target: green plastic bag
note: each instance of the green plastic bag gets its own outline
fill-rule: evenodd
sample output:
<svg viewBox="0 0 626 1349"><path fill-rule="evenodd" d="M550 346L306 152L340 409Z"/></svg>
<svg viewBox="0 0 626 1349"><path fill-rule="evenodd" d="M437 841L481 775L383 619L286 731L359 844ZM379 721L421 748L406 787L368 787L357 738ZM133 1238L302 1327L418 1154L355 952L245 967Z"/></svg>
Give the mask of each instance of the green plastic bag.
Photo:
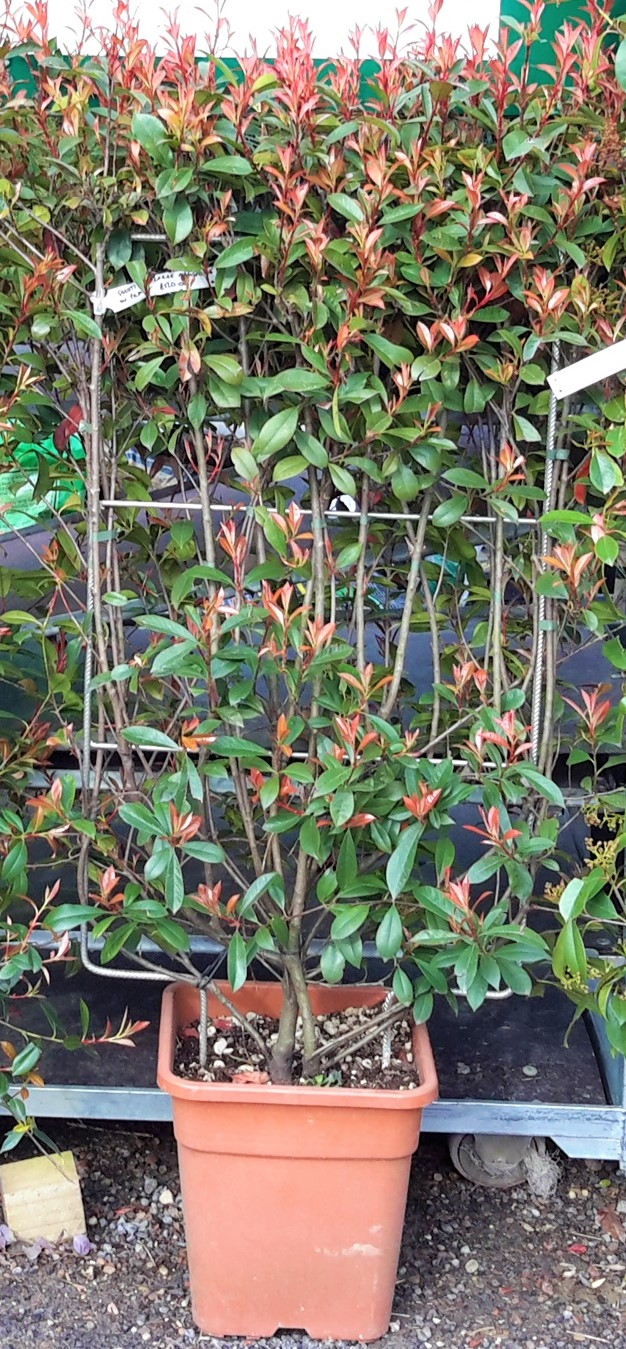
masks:
<svg viewBox="0 0 626 1349"><path fill-rule="evenodd" d="M70 479L62 485L35 499L35 493L42 460L52 465L68 464L68 459L55 448L53 437L39 443L19 443L11 455L11 463L5 467L0 464L0 534L28 529L34 525L48 524L53 520L55 511L60 511L72 497L84 495L84 483L80 478ZM72 436L68 446L71 457L77 463L85 460L84 448L79 437ZM2 457L2 444L0 440L0 461Z"/></svg>

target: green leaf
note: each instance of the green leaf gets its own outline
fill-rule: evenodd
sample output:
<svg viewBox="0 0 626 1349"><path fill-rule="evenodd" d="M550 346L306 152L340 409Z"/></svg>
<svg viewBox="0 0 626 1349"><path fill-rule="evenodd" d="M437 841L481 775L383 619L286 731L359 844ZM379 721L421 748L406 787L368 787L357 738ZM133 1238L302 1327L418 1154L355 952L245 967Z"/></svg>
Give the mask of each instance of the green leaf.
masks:
<svg viewBox="0 0 626 1349"><path fill-rule="evenodd" d="M399 501L406 502L413 501L418 496L421 486L420 480L411 467L406 464L402 464L399 469L393 473L391 481L392 491Z"/></svg>
<svg viewBox="0 0 626 1349"><path fill-rule="evenodd" d="M297 432L295 436L295 440L298 447L307 462L315 467L322 469L328 467L328 452L318 439L304 432Z"/></svg>
<svg viewBox="0 0 626 1349"><path fill-rule="evenodd" d="M386 869L386 883L392 898L396 899L404 889L412 873L418 846L423 832L423 825L417 821L414 825L410 825L401 832L399 841L388 861Z"/></svg>
<svg viewBox="0 0 626 1349"><path fill-rule="evenodd" d="M605 642L602 647L603 654L614 667L621 671L626 671L626 649L622 644L619 638L615 637Z"/></svg>
<svg viewBox="0 0 626 1349"><path fill-rule="evenodd" d="M203 171L219 176L247 176L253 172L253 166L242 156L233 155L217 156L203 164Z"/></svg>
<svg viewBox="0 0 626 1349"><path fill-rule="evenodd" d="M205 421L207 409L207 403L205 398L202 394L198 393L190 401L188 407L188 418L191 425L194 429L200 429Z"/></svg>
<svg viewBox="0 0 626 1349"><path fill-rule="evenodd" d="M167 859L163 877L163 884L166 899L173 913L179 912L184 900L184 883L181 865L178 857L173 847L169 846L166 855Z"/></svg>
<svg viewBox="0 0 626 1349"><path fill-rule="evenodd" d="M246 447L236 447L231 452L231 459L236 472L242 481L250 483L257 477L258 471L256 463L252 454Z"/></svg>
<svg viewBox="0 0 626 1349"><path fill-rule="evenodd" d="M595 551L597 556L602 563L606 565L613 566L616 562L619 555L619 540L607 535L599 538L595 545Z"/></svg>
<svg viewBox="0 0 626 1349"><path fill-rule="evenodd" d="M219 377L226 385L239 385L243 379L243 370L236 358L227 353L205 352L203 358L205 365Z"/></svg>
<svg viewBox="0 0 626 1349"><path fill-rule="evenodd" d="M135 377L135 386L138 391L143 391L152 380L156 373L161 371L163 356L160 355L145 362L140 366Z"/></svg>
<svg viewBox="0 0 626 1349"><path fill-rule="evenodd" d="M356 850L351 830L347 829L339 851L336 870L338 883L341 888L345 888L354 883L357 877L357 863Z"/></svg>
<svg viewBox="0 0 626 1349"><path fill-rule="evenodd" d="M347 823L355 813L355 800L353 792L349 790L340 790L331 798L330 805L330 812L332 820L336 827L341 827Z"/></svg>
<svg viewBox="0 0 626 1349"><path fill-rule="evenodd" d="M546 383L546 372L537 364L530 363L521 365L520 377L523 382L530 385L541 386L543 387Z"/></svg>
<svg viewBox="0 0 626 1349"><path fill-rule="evenodd" d="M307 467L307 462L303 455L290 455L279 461L274 468L272 478L274 482L284 482L300 476Z"/></svg>
<svg viewBox="0 0 626 1349"><path fill-rule="evenodd" d="M626 37L620 43L617 49L615 57L615 77L617 82L623 90L626 90Z"/></svg>
<svg viewBox="0 0 626 1349"><path fill-rule="evenodd" d="M193 640L197 646L197 642L186 627L164 616L158 615L143 615L137 617L136 622L137 626L158 633L164 634L185 641Z"/></svg>
<svg viewBox="0 0 626 1349"><path fill-rule="evenodd" d="M524 763L517 766L517 775L532 786L552 804L562 809L564 808L564 799L560 788L549 778L544 775L532 764Z"/></svg>
<svg viewBox="0 0 626 1349"><path fill-rule="evenodd" d="M237 267L250 260L254 255L254 247L249 239L238 239L224 249L218 256L215 262L216 269L220 269L230 267Z"/></svg>
<svg viewBox="0 0 626 1349"><path fill-rule="evenodd" d="M340 550L336 558L336 567L338 571L348 570L358 562L361 552L361 545L357 540L353 543L347 545Z"/></svg>
<svg viewBox="0 0 626 1349"><path fill-rule="evenodd" d="M454 495L449 499L440 503L435 510L433 514L432 521L433 525L438 528L447 528L455 524L467 513L468 507L468 498L464 495Z"/></svg>
<svg viewBox="0 0 626 1349"><path fill-rule="evenodd" d="M159 826L155 815L145 806L140 803L123 803L120 807L118 813L120 818L131 828L145 834L153 835L159 832Z"/></svg>
<svg viewBox="0 0 626 1349"><path fill-rule="evenodd" d="M280 393L284 391L303 394L319 392L329 387L329 378L315 371L303 368L297 367L282 371L267 382L276 388L272 392Z"/></svg>
<svg viewBox="0 0 626 1349"><path fill-rule="evenodd" d="M413 1018L417 1026L428 1021L432 1014L434 1003L434 998L432 992L425 992L417 995L413 1004Z"/></svg>
<svg viewBox="0 0 626 1349"><path fill-rule="evenodd" d="M44 925L52 931L60 933L71 929L91 920L97 915L98 911L90 906L75 904L64 904L50 911L45 917Z"/></svg>
<svg viewBox="0 0 626 1349"><path fill-rule="evenodd" d="M80 311L66 310L64 316L71 321L79 334L85 337L98 340L101 336L101 329L98 323L90 316Z"/></svg>
<svg viewBox="0 0 626 1349"><path fill-rule="evenodd" d="M357 491L354 478L349 472L340 465L331 462L329 468L331 479L334 485L340 493L354 497Z"/></svg>
<svg viewBox="0 0 626 1349"><path fill-rule="evenodd" d="M159 678L163 678L173 675L184 676L188 668L187 660L191 653L197 651L198 644L195 638L190 638L185 641L175 642L171 645L157 652L152 662L151 671L152 675Z"/></svg>
<svg viewBox="0 0 626 1349"><path fill-rule="evenodd" d="M331 928L331 939L336 940L341 940L350 936L361 928L369 916L370 905L365 904L335 906L334 911L335 915Z"/></svg>
<svg viewBox="0 0 626 1349"><path fill-rule="evenodd" d="M526 418L514 412L513 418L516 436L520 441L530 443L541 441L541 435L538 429Z"/></svg>
<svg viewBox="0 0 626 1349"><path fill-rule="evenodd" d="M413 354L408 348L395 344L378 334L365 334L364 341L386 366L393 368L397 367L404 363L410 365L413 359Z"/></svg>
<svg viewBox="0 0 626 1349"><path fill-rule="evenodd" d="M124 729L123 735L126 740L131 744L141 747L153 747L161 749L175 750L180 751L180 746L170 737L161 731L145 726L137 726Z"/></svg>
<svg viewBox="0 0 626 1349"><path fill-rule="evenodd" d="M171 589L171 601L174 608L179 608L183 601L193 590L196 582L202 580L220 585L230 586L232 583L227 574L208 564L200 564L187 569L176 577Z"/></svg>
<svg viewBox="0 0 626 1349"><path fill-rule="evenodd" d="M264 782L259 792L260 802L265 811L272 805L277 798L280 790L280 779L277 773Z"/></svg>
<svg viewBox="0 0 626 1349"><path fill-rule="evenodd" d="M247 975L247 954L246 943L239 933L235 933L231 939L229 944L227 962L227 973L228 981L233 992L237 992L246 983Z"/></svg>
<svg viewBox="0 0 626 1349"><path fill-rule="evenodd" d="M126 228L120 227L113 231L109 239L108 248L108 257L113 269L118 270L125 266L132 256L132 251L133 247L129 231Z"/></svg>
<svg viewBox="0 0 626 1349"><path fill-rule="evenodd" d="M353 223L361 223L364 218L363 211L359 203L355 199L344 193L328 193L327 201L330 206L340 214Z"/></svg>
<svg viewBox="0 0 626 1349"><path fill-rule="evenodd" d="M32 1043L25 1046L16 1056L11 1065L11 1071L13 1076L24 1076L33 1070L41 1058L42 1050L38 1045Z"/></svg>
<svg viewBox="0 0 626 1349"><path fill-rule="evenodd" d="M542 522L547 529L551 529L555 525L561 524L570 526L581 525L591 525L591 520L589 514L585 512L574 510L554 510L544 514L542 518Z"/></svg>
<svg viewBox="0 0 626 1349"><path fill-rule="evenodd" d="M405 1006L409 1006L413 1003L414 991L412 981L404 971L399 966L395 971L392 985L394 994L398 1002Z"/></svg>
<svg viewBox="0 0 626 1349"><path fill-rule="evenodd" d="M223 862L225 858L224 850L221 845L204 841L192 841L183 845L183 851L186 857L191 857L206 863L213 864L219 864Z"/></svg>
<svg viewBox="0 0 626 1349"><path fill-rule="evenodd" d="M240 757L252 757L257 758L268 753L260 744L242 737L231 735L221 735L212 743L212 753L229 757L233 756Z"/></svg>
<svg viewBox="0 0 626 1349"><path fill-rule="evenodd" d="M33 319L31 327L32 336L35 342L43 341L47 337L51 330L52 326L52 318L44 314L37 314Z"/></svg>
<svg viewBox="0 0 626 1349"><path fill-rule="evenodd" d="M532 981L528 972L513 961L504 959L499 957L498 960L499 967L505 984L515 993L521 995L528 995L532 989Z"/></svg>
<svg viewBox="0 0 626 1349"><path fill-rule="evenodd" d="M438 878L443 876L446 870L452 867L456 855L454 843L443 834L437 840L435 851L435 865Z"/></svg>
<svg viewBox="0 0 626 1349"><path fill-rule="evenodd" d="M426 354L414 360L411 367L411 373L414 380L426 381L436 379L441 371L441 362L438 358Z"/></svg>
<svg viewBox="0 0 626 1349"><path fill-rule="evenodd" d="M453 468L444 473L445 480L456 486L471 488L484 491L488 486L487 482L484 477L473 470L465 468Z"/></svg>
<svg viewBox="0 0 626 1349"><path fill-rule="evenodd" d="M286 408L267 420L258 435L252 448L252 452L256 461L261 462L275 454L286 446L292 439L298 425L298 410L294 408Z"/></svg>
<svg viewBox="0 0 626 1349"><path fill-rule="evenodd" d="M22 1129L12 1128L5 1136L0 1147L0 1153L5 1154L14 1149L23 1142L25 1135Z"/></svg>
<svg viewBox="0 0 626 1349"><path fill-rule="evenodd" d="M170 918L165 917L156 922L151 931L151 936L172 950L177 952L189 950L189 935L181 925Z"/></svg>
<svg viewBox="0 0 626 1349"><path fill-rule="evenodd" d="M133 116L131 128L133 137L149 155L153 159L159 163L164 162L164 152L169 150L167 142L167 131L162 121L151 114L139 113Z"/></svg>
<svg viewBox="0 0 626 1349"><path fill-rule="evenodd" d="M570 973L582 979L587 976L587 959L583 940L581 934L573 921L568 921L564 926L556 942L553 953L552 962L553 971L557 978L561 979Z"/></svg>
<svg viewBox="0 0 626 1349"><path fill-rule="evenodd" d="M322 854L322 843L320 831L314 816L306 816L300 828L300 844L305 854L312 857L321 862Z"/></svg>
<svg viewBox="0 0 626 1349"><path fill-rule="evenodd" d="M277 872L270 872L256 878L250 885L237 904L237 912L242 918L252 909L259 898L268 891L277 876Z"/></svg>
<svg viewBox="0 0 626 1349"><path fill-rule="evenodd" d="M479 858L472 864L467 873L468 878L471 884L478 884L488 879L499 871L502 865L502 858L499 854L489 851Z"/></svg>
<svg viewBox="0 0 626 1349"><path fill-rule="evenodd" d="M159 200L175 194L185 192L193 181L194 169L190 166L182 168L178 167L167 169L159 175L156 184L156 195Z"/></svg>
<svg viewBox="0 0 626 1349"><path fill-rule="evenodd" d="M403 946L403 931L401 918L396 907L392 905L387 910L377 930L375 939L378 952L382 959L387 960L395 959Z"/></svg>
<svg viewBox="0 0 626 1349"><path fill-rule="evenodd" d="M620 468L610 456L601 450L594 450L592 457L589 474L592 485L603 495L607 495L614 487L623 485L623 478Z"/></svg>
<svg viewBox="0 0 626 1349"><path fill-rule="evenodd" d="M343 955L336 946L331 943L326 946L322 952L320 964L323 978L328 984L336 984L340 982L343 976L345 968L345 959Z"/></svg>
<svg viewBox="0 0 626 1349"><path fill-rule="evenodd" d="M480 385L476 380L470 380L466 387L464 395L464 411L469 414L482 413L489 402L491 395L491 389Z"/></svg>
<svg viewBox="0 0 626 1349"><path fill-rule="evenodd" d="M188 237L193 228L193 215L190 205L185 197L179 194L169 199L163 209L163 222L166 233L174 244L178 244Z"/></svg>
<svg viewBox="0 0 626 1349"><path fill-rule="evenodd" d="M566 886L559 900L559 910L562 916L566 921L577 918L584 909L586 900L584 880L580 878L573 878Z"/></svg>

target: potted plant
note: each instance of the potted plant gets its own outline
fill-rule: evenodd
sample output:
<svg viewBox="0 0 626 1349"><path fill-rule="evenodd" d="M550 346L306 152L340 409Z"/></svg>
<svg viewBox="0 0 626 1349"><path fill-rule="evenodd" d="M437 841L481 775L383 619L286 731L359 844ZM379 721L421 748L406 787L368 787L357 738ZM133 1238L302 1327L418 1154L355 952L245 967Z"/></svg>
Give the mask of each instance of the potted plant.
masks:
<svg viewBox="0 0 626 1349"><path fill-rule="evenodd" d="M555 975L568 987L582 916L550 904L560 932L549 940L532 926L543 903L539 869L553 866L563 797L552 776L560 703L557 637L576 643L587 611L589 634L615 619L599 545L589 563L561 518L582 478L566 464L580 443L581 408L557 445L559 469L544 487L550 353L614 336L614 303L603 274L624 249L594 161L610 157L609 128L625 101L603 48L607 22L598 15L556 51L554 77L540 90L516 63L535 39L538 17L491 62L475 29L469 57L431 32L407 56L383 33L378 79L366 82L356 59L317 71L306 26L296 22L280 37L276 62L200 63L174 26L157 72L156 58L121 12L117 30L94 55L58 54L40 14L16 31L31 77L18 99L7 74L1 126L10 161L0 231L9 281L2 320L8 350L28 349L23 375L6 391L14 438L35 443L47 417L65 445L78 430L86 449L83 498L65 504L45 566L53 597L36 619L9 606L3 620L80 664L86 653L84 704L67 678L56 681L55 709L80 777L80 792L54 782L37 796L36 825L76 868L78 903L46 914L53 933L83 927L83 957L113 975L119 955L142 977L163 977L163 955L180 982L165 993L158 1078L174 1099L196 1320L206 1332L267 1335L283 1324L338 1338L376 1339L388 1325L408 1174L423 1105L437 1092L425 1027L436 994L480 1006L490 991L531 992L533 971L553 953ZM459 848L458 813L472 801L474 856ZM547 504L554 545L543 547L539 527Z"/></svg>

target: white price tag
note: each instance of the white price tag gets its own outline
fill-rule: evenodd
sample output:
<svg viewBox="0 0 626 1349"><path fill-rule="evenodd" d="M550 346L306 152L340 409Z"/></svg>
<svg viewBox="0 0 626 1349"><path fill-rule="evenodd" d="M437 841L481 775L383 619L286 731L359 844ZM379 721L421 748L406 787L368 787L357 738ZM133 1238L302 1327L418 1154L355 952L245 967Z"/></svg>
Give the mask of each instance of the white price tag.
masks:
<svg viewBox="0 0 626 1349"><path fill-rule="evenodd" d="M215 277L215 269L210 270L208 277L203 274L175 272L164 272L156 273L149 286L149 295L154 297L191 290L207 289L213 284ZM92 293L93 312L101 316L108 310L118 313L136 304L145 299L145 292L133 282L120 286L111 288L100 294Z"/></svg>
<svg viewBox="0 0 626 1349"><path fill-rule="evenodd" d="M626 341L625 339L549 375L548 382L557 399L562 399L578 392L598 382L626 370Z"/></svg>

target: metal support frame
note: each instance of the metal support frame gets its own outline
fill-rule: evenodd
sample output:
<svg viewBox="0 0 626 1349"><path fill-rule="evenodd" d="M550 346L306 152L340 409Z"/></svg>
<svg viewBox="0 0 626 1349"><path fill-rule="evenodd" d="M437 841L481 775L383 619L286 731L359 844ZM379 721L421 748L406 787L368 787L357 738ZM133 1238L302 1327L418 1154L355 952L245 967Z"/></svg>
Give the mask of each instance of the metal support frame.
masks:
<svg viewBox="0 0 626 1349"><path fill-rule="evenodd" d="M608 1102L605 1106L466 1100L442 1100L426 1108L423 1118L423 1130L446 1134L477 1134L551 1137L568 1156L611 1159L626 1167L626 1077L624 1060L612 1058L601 1023L589 1019L588 1028ZM29 1091L29 1106L40 1118L79 1118L84 1120L167 1121L171 1120L171 1099L157 1088L62 1086L51 1085ZM95 533L101 526L100 511L106 510L109 521L118 508L150 509L150 502L104 496L98 485L92 497L88 520L90 573L88 583L88 605L93 603L93 565L96 554ZM537 667L532 692L532 758L537 761L542 717L545 650L545 599L540 597ZM137 982L148 979L166 981L172 977L166 970L162 973L101 967L93 961L87 931L82 930L81 955L85 969L97 975ZM91 773L92 753L103 746L94 738L91 713L92 647L88 644L85 674L84 748L86 773ZM544 481L546 500L550 497L554 474L557 419L557 396L551 390ZM200 509L200 502L158 502L158 510L192 514ZM416 519L413 515L399 515L374 512L372 518L392 522ZM494 525L490 516L467 516L463 522L473 525ZM544 530L538 537L540 559L548 550L548 540ZM553 344L552 375L559 369L559 343ZM222 514L237 507L215 503L215 512ZM522 521L522 527L537 528L537 521ZM91 481L99 484L100 475L95 472Z"/></svg>

